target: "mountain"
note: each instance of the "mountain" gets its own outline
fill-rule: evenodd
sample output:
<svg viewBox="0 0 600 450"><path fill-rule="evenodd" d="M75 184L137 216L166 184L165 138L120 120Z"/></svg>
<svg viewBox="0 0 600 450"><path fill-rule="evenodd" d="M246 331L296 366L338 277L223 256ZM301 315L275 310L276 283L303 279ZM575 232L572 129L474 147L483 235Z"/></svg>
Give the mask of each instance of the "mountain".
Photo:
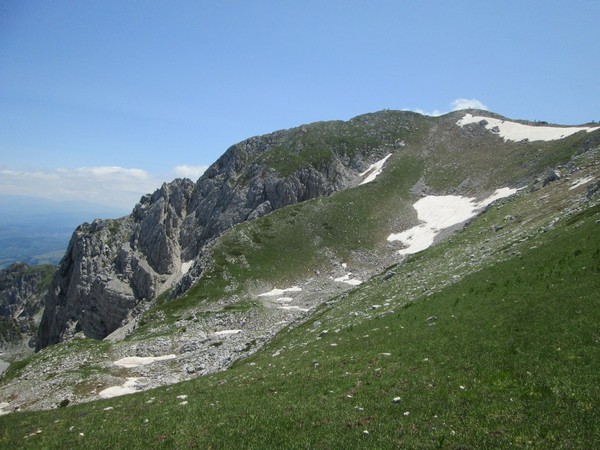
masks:
<svg viewBox="0 0 600 450"><path fill-rule="evenodd" d="M0 218L0 268L5 268L18 261L32 265L45 264L57 264L63 256L74 228L85 220L91 220L96 217L118 217L126 215L128 211L91 203L79 202L60 202L35 197L3 195L0 198L0 207L3 213Z"/></svg>
<svg viewBox="0 0 600 450"><path fill-rule="evenodd" d="M40 331L40 352L9 367L0 386L0 403L7 409L40 409L104 400L50 412L3 417L7 445L18 447L29 434L43 447L72 444L71 426L89 448L113 447L126 419L129 431L120 446L171 445L267 447L395 446L422 447L596 447L594 403L600 400L594 379L599 368L595 326L598 318L600 132L597 126L565 127L511 120L489 112L470 110L434 117L386 110L342 122L322 122L250 139L232 147L196 183L179 179L142 198L130 217L86 223L77 229L52 283ZM112 396L171 385L127 398Z"/></svg>
<svg viewBox="0 0 600 450"><path fill-rule="evenodd" d="M373 234L416 222L410 199L422 194L454 194L477 197L491 195L498 187L521 187L567 155L592 141L585 129L562 140L539 140L523 143L523 137L504 139L498 135L496 124L489 132L486 126L490 121L503 121L490 113L484 126L481 121L457 124L466 113L451 114L438 119L407 112L383 111L358 117L346 122L323 122L252 138L233 146L195 183L184 179L165 184L153 194L144 196L131 215L121 219L96 221L79 227L75 232L60 267L41 323L38 343L40 348L65 340L80 332L88 337L102 339L139 314L162 292L172 288L171 297L184 293L215 258L204 258L209 242L236 224L256 219L278 209L345 190L362 182L370 165L391 154L387 164L393 186L362 204L368 195L359 196L356 212L363 220L354 231L356 243L365 232L383 243L384 238ZM387 215L380 213L378 204L389 210ZM554 129L521 125L526 129ZM367 250L363 241L355 251ZM372 219L377 215L382 216L380 222Z"/></svg>
<svg viewBox="0 0 600 450"><path fill-rule="evenodd" d="M313 198L328 195L360 183L360 175L369 165L400 146L403 137L416 127L421 117L408 113L367 116L348 122L320 123L252 138L233 146L207 170L196 183L183 179L164 185L154 193L143 197L130 216L119 220L98 221L83 225L75 231L62 264L40 328L40 349L81 331L87 336L102 339L144 308L153 299L181 277L187 266L195 266L175 292L182 293L201 272L205 244L227 229L243 221L256 219L274 210Z"/></svg>

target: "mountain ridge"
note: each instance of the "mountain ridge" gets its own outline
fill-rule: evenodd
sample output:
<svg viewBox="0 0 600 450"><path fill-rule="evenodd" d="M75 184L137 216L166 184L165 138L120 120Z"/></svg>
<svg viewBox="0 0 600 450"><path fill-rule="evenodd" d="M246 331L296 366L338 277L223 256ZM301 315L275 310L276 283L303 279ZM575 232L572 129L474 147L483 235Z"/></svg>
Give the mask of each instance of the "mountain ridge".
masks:
<svg viewBox="0 0 600 450"><path fill-rule="evenodd" d="M27 408L48 408L65 397L74 402L97 400L100 390L90 386L117 387L123 383L123 373L116 373L111 363L132 356L142 358L173 357L127 371L143 380L132 389L145 389L210 374L260 350L282 330L292 331L323 309L342 305L347 295L360 299L361 286L388 280L395 286L402 280L402 302L369 298L345 314L357 321L369 320L408 301L417 301L459 280L496 258L514 258L512 246L525 242L592 203L598 188L598 146L600 132L584 133L549 142L507 142L480 123L457 126L465 111L433 119L409 113L409 129L396 126L403 121L391 111L360 119L369 123L393 123L384 141L361 153L352 172L352 187L282 207L248 221L243 221L208 240L182 282L181 252L170 270L167 264L161 280L165 290L153 300L137 303L133 294L122 303L106 301L106 311L85 312L92 323L95 313L112 315L111 307L124 317L104 342L86 339L74 320L70 324L72 335L65 334L64 344L43 349L19 372L8 373L16 380L37 379L52 365L60 365L61 371L51 379L51 394L42 399L35 388L27 397L14 393ZM94 271L112 263L131 271L120 273L142 297L157 287L146 274L156 269L140 257L142 246L172 252L163 238L167 229L191 231L180 225L200 205L190 200L199 183L181 180L171 186L165 185L136 206L132 215L117 222L109 220L83 225L73 243L70 262L61 267L77 272L77 259L88 261L86 277L108 299L112 294L106 287L124 285L123 279ZM414 206L421 198L449 196L462 201L481 201L505 186L521 190L484 208L478 215L447 227L436 237L452 265L438 273L425 266L399 276L403 263L415 268L423 252L406 256L397 252L410 247L406 242L390 242L387 238L394 233L411 230L423 222ZM265 179L277 180L272 167L263 172L263 159L276 163L282 172L291 167L281 154L286 148L262 152L254 160L236 146L207 176L213 180L229 170L229 176L214 198L236 199L236 184L243 181L231 155L237 151L246 157L244 164ZM67 385L76 381L75 374L90 364L96 369L88 388L80 388L76 396ZM311 165L323 162L322 154L313 155L314 143L290 139L300 155L308 146ZM317 127L320 142L341 130L338 121ZM379 176L364 184L368 168L389 155ZM63 291L74 289L65 273L56 275ZM338 148L348 147L352 133L348 131ZM262 204L263 197L250 195L252 206ZM147 232L140 231L147 217L153 218ZM243 203L246 219L255 210ZM217 200L206 208L219 212ZM3 392L16 392L10 381ZM109 330L87 329L100 336ZM244 198L252 191L242 184ZM134 243L130 250L116 244ZM156 240L150 236L156 228L160 231ZM301 126L293 132L305 136ZM110 260L110 247L118 248ZM461 242L455 249L448 240ZM260 137L248 142L262 143ZM297 159L290 164L296 170ZM57 310L68 305L56 304Z"/></svg>
<svg viewBox="0 0 600 450"><path fill-rule="evenodd" d="M383 111L358 116L346 122L338 121L320 122L250 138L232 146L194 183L190 180L178 179L141 198L129 217L108 222L96 221L89 226L83 225L76 230L57 275L40 327L37 350L81 332L88 337L103 338L140 313L161 293L182 277L179 285L173 286L173 296L182 294L202 272L201 260L204 245L238 223L256 219L277 209L313 198L330 195L359 183L361 173L371 164L388 154L411 152L404 147L414 147L413 157L428 162L421 178L421 192L469 194L482 189L492 190L500 187L489 183L498 171L506 184L523 185L532 174L532 169L506 164L501 155L514 154L521 158L529 158L521 146L553 145L554 139L549 143L496 141L485 120L461 124L460 120L473 114L485 114L504 123L509 120L501 116L477 110L465 110L435 119L408 112ZM478 141L483 139L502 151L482 157ZM541 159L538 165L549 164L543 158L553 153L535 148ZM192 267L188 275L181 270L188 265ZM464 164L464 158L471 158L472 164ZM436 165L435 160L444 160L443 166ZM482 171L475 180L471 174ZM473 166L483 162L480 169Z"/></svg>
<svg viewBox="0 0 600 450"><path fill-rule="evenodd" d="M69 327L71 335L82 330L92 337L101 338L109 334L127 317L127 312L145 299L150 299L161 292L172 274L181 275L181 264L195 258L201 250L202 243L206 242L226 229L249 218L255 219L275 209L307 199L330 194L350 185L370 161L362 161L362 150L349 147L345 141L339 144L342 160L331 150L324 160L314 149L321 142L312 142L303 135L312 136L303 126L248 139L229 148L205 173L194 185L191 181L177 180L164 185L153 194L145 195L137 205L129 219L110 222L112 233L120 233L120 240L131 244L120 248L105 247L109 254L103 265L111 264L118 253L118 260L104 278L120 278L127 286L111 287L104 281L90 281L76 275L73 284L83 283L76 295L70 296L65 279L73 276L69 264L82 256L64 259L58 272L64 281L57 280L40 328L38 349L62 339L62 335ZM67 251L67 256L76 253L76 240L99 232L107 242L110 238L102 227L103 221L97 221L88 227L82 226L76 231ZM124 306L101 312L88 321L80 317L82 310L98 309L104 303L102 292L106 292L112 303L119 303ZM301 161L281 158L276 153L283 146L286 142L294 155L309 155L308 165ZM280 168L263 173L263 168L267 167L261 156L267 148L271 150L267 162ZM339 122L325 122L311 125L318 128L336 126ZM56 317L57 306L66 306L63 317ZM85 324L91 321L103 322L94 329ZM66 322L79 322L80 328L69 326ZM83 290L89 301L81 300ZM95 254L101 254L101 249L94 249ZM84 269L95 271L100 269L95 267ZM147 289L139 288L143 283Z"/></svg>

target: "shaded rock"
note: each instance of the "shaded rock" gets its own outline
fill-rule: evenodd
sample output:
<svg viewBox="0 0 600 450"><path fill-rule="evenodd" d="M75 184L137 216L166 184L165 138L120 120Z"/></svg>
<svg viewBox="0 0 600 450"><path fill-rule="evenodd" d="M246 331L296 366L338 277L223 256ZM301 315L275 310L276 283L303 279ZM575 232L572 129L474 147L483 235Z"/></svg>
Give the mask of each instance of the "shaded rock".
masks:
<svg viewBox="0 0 600 450"><path fill-rule="evenodd" d="M597 193L600 191L600 181L596 181L588 186L587 191L587 198L590 199Z"/></svg>
<svg viewBox="0 0 600 450"><path fill-rule="evenodd" d="M559 170L555 169L552 169L546 176L543 182L544 187L550 183L561 179L561 174Z"/></svg>

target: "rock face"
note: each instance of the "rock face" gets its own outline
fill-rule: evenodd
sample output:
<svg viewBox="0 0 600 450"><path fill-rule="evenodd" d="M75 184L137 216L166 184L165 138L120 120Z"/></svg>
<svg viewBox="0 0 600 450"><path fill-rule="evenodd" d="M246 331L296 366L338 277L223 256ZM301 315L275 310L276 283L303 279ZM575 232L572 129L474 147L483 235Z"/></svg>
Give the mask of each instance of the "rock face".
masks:
<svg viewBox="0 0 600 450"><path fill-rule="evenodd" d="M153 194L142 197L130 216L116 220L96 220L91 224L85 223L76 229L54 278L38 334L38 348L55 343L81 332L86 336L98 339L103 338L120 326L122 322L144 307L144 303L154 298L157 292L171 276L180 274L180 261L179 228L187 214L194 183L189 180L176 180L169 184L165 184Z"/></svg>
<svg viewBox="0 0 600 450"><path fill-rule="evenodd" d="M54 266L47 266L31 267L22 263L16 263L6 269L0 270L0 349L10 345L20 345L23 341L27 343L34 335L37 324L34 318L43 308L45 296L48 291L48 281L53 270Z"/></svg>
<svg viewBox="0 0 600 450"><path fill-rule="evenodd" d="M80 332L89 337L101 339L144 310L157 295L170 287L175 295L183 292L202 271L201 258L204 246L224 231L241 222L258 218L276 209L321 196L325 196L359 183L361 172L401 144L397 133L389 130L405 131L413 127L417 115L410 113L391 115L384 112L378 114L360 116L348 122L324 122L252 138L230 147L205 173L196 183L186 179L178 179L141 198L130 216L116 220L99 220L79 226L74 232L66 253L54 277L39 330L37 349L68 339ZM184 276L183 269L191 261L195 261L191 270Z"/></svg>

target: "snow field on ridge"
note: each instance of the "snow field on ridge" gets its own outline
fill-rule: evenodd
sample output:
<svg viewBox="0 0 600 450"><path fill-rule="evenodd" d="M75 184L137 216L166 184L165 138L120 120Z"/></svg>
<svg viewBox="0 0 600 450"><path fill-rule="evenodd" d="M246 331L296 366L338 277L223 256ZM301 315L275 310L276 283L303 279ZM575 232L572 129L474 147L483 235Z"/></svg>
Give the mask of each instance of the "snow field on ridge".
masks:
<svg viewBox="0 0 600 450"><path fill-rule="evenodd" d="M289 292L299 292L303 289L297 286L293 286L293 287L282 289L278 289L276 288L271 291L257 295L260 297L268 297L281 296L286 293Z"/></svg>
<svg viewBox="0 0 600 450"><path fill-rule="evenodd" d="M468 124L486 121L485 129L497 134L506 141L513 141L517 142L526 139L530 141L549 141L562 139L581 131L592 132L600 129L600 127L566 127L544 126L534 126L522 124L515 122L482 116L475 116L467 114L455 124L462 127Z"/></svg>

